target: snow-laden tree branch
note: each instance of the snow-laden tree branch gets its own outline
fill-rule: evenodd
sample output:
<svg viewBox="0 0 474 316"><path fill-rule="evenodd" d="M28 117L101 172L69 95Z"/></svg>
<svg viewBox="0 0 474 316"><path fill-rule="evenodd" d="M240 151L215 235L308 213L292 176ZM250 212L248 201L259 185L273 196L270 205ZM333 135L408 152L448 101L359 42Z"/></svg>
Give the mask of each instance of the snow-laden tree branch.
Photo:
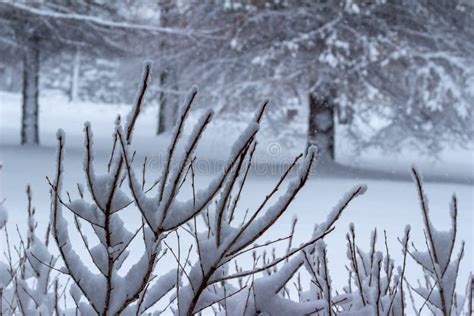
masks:
<svg viewBox="0 0 474 316"><path fill-rule="evenodd" d="M64 310L61 300L63 299L67 284L59 285L58 281L63 272L55 267L59 257L51 254L48 249L49 239L49 226L45 240L41 240L37 234L36 210L33 205L31 188L27 185L27 225L26 236L21 234L18 230L19 244L11 245L9 232L6 226L7 214L3 204L0 210L0 230L4 230L6 248L2 249L7 262L0 262L0 312L7 314L35 315L39 312L46 315L61 314Z"/></svg>

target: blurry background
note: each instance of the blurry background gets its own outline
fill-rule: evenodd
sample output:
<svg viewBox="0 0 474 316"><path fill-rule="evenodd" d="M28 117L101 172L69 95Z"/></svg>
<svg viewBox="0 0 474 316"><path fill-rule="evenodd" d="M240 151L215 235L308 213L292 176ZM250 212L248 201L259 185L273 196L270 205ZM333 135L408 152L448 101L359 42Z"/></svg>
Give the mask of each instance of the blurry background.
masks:
<svg viewBox="0 0 474 316"><path fill-rule="evenodd" d="M2 144L53 143L52 133L58 128L100 117L111 123L121 105L133 103L143 60L154 60L154 74L147 100L147 138L168 132L176 119L177 108L193 84L200 85L198 108L213 108L222 126L217 142L237 133L263 99L271 98L271 105L262 130L267 143L278 143L278 152L299 153L309 144L317 144L324 160L359 166L386 167L387 153L392 159L394 169L398 164L406 171L406 162L422 159L439 165L441 160L453 175L472 177L472 153L474 85L474 6L472 0L331 0L208 0L196 1L174 0L132 0L116 1L94 0L1 0L0 5L0 40L1 140Z"/></svg>

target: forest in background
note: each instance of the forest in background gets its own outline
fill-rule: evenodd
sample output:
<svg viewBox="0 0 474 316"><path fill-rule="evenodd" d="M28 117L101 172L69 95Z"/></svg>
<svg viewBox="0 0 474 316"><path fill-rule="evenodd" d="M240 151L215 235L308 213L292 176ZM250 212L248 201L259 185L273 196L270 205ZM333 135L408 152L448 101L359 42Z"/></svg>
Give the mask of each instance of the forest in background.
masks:
<svg viewBox="0 0 474 316"><path fill-rule="evenodd" d="M308 144L316 144L329 160L335 159L335 124L344 125L345 135L357 150L374 147L395 151L406 146L414 147L422 153L436 154L448 146L470 147L473 133L474 67L474 7L467 1L407 1L373 0L299 1L267 0L143 1L131 0L108 3L98 0L63 1L59 0L31 1L0 1L0 74L0 89L8 91L21 92L23 96L22 143L39 143L37 120L41 106L37 96L59 91L71 100L114 103L130 103L133 99L139 66L145 58L155 62L155 78L150 87L149 106L160 107L155 133L159 134L170 130L176 119L177 107L193 83L200 85L201 107L212 108L219 115L241 120L254 110L259 99L271 98L269 117L276 138L294 128L300 129L295 133L306 135ZM292 124L297 118L309 123L304 131Z"/></svg>

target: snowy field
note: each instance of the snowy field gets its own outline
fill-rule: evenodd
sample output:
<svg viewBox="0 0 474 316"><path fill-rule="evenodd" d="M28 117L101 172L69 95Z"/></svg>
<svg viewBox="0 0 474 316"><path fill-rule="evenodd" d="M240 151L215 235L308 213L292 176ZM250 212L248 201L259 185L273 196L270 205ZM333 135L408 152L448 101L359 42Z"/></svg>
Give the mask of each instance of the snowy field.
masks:
<svg viewBox="0 0 474 316"><path fill-rule="evenodd" d="M382 237L383 229L387 231L392 254L400 263L401 253L397 237L401 237L406 223L412 226L412 239L419 248L424 249L423 224L415 187L409 175L409 167L414 163L425 176L425 189L428 196L434 223L441 229L449 229L449 204L452 193L456 192L459 203L459 238L466 241L465 255L460 272L459 287L464 288L470 271L474 265L473 249L474 205L474 158L471 150L444 152L438 160L425 157L374 154L364 156L355 160L342 154L340 160L352 168L342 169L334 175L321 169L321 175L313 175L286 213L261 241L285 236L290 232L291 217L298 216L296 243L310 239L313 225L324 220L326 215L345 193L360 182L368 186L367 193L353 202L327 239L332 277L336 285L345 282L347 276L344 266L346 262L345 233L350 222L355 224L359 242L368 248L370 232L376 226ZM54 97L41 99L40 128L40 147L19 146L20 101L18 95L2 93L0 97L0 159L3 165L0 177L0 196L6 199L5 204L10 213L9 226L19 225L21 232L26 216L25 186L31 184L33 191L33 201L37 211L40 230L44 230L49 220L49 188L45 177L53 175L55 164L55 135L57 128L62 127L66 133L65 188L75 192L75 183L84 181L82 170L82 137L83 121L91 120L95 141L97 170L104 168L110 147L114 119L117 113L125 114L129 107L81 103L71 104ZM269 152L271 141L263 140L257 161L263 162L261 170L252 174L245 189L241 212L258 204L279 178L278 169L270 167L300 151L303 146L286 151L275 154ZM198 173L198 184L204 184L211 178L218 161L229 152L231 141L237 134L227 122L219 122L216 117L217 122L210 127L197 153L200 160L209 164ZM165 137L155 138L156 109L146 109L139 121L134 139L134 147L137 151L137 161L142 162L145 154L156 159L150 159L152 169L157 173L159 169L159 156L167 145ZM127 225L139 225L140 219L137 213L125 212ZM408 270L408 278L418 275L418 269L411 261ZM149 174L150 180L155 174Z"/></svg>

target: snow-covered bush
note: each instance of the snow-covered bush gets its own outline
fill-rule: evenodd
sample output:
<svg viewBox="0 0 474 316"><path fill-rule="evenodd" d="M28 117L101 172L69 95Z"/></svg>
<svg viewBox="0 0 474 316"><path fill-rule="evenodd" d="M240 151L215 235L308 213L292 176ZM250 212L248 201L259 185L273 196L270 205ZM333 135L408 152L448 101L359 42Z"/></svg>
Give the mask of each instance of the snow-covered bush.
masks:
<svg viewBox="0 0 474 316"><path fill-rule="evenodd" d="M168 149L161 176L156 184L158 194L153 197L147 196L143 178L140 182L133 167L134 156L130 152L133 131L140 112L150 73L150 65L146 65L142 84L135 104L123 127L120 118L116 123L113 148L106 175L97 175L94 168L93 139L91 124L85 124L85 144L86 150L84 169L90 201L79 185L79 199L67 202L63 199L61 185L62 181L65 137L62 131L57 133L58 145L56 178L50 183L53 193L51 220L53 237L57 244L65 270L72 280L71 294L80 312L89 314L145 313L169 292L176 288L171 300L176 302L173 308L177 314L190 315L225 300L232 292L229 280L255 274L264 268L257 268L234 275L228 273L229 264L248 249L262 234L266 232L285 211L305 183L310 173L315 157L315 150L310 148L305 156L299 155L253 214L239 225L233 223L234 215L251 163L256 144L255 139L267 102L263 103L250 123L234 144L225 167L204 189L195 191L193 174L193 195L186 201L177 200L181 187L188 177L194 161L193 154L206 127L211 121L212 111L204 112L184 146L184 151L178 154L177 147L182 135L185 122L197 92L194 88L183 105ZM187 269L188 260L183 264L166 241L169 234L185 229L191 233L195 240L198 260ZM332 214L329 220L319 227L310 241L295 249L291 249L284 257L270 264L274 265L310 246L332 230L334 222L351 199L365 190L359 186ZM97 271L92 271L76 251L69 236L68 223L63 214L64 207L73 213L78 231ZM125 274L121 269L129 253L128 247L138 234L142 234L144 244L141 257ZM134 204L143 220L143 225L133 232L127 231L120 216L120 211ZM157 276L157 261L166 251L164 247L171 250L177 261L177 268ZM291 171L298 167L296 178L289 183L285 193L269 206L271 200ZM98 241L93 247L81 227L84 222L91 225ZM207 232L198 231L197 216L206 218ZM127 177L131 198L122 186ZM301 157L304 162L296 166ZM298 267L304 263L300 258ZM231 196L234 191L238 192L236 196Z"/></svg>
<svg viewBox="0 0 474 316"><path fill-rule="evenodd" d="M46 236L46 240L42 241L37 235L36 231L37 225L35 218L36 211L32 204L32 192L28 185L27 190L28 207L27 208L27 225L26 240L20 235L20 243L11 247L8 231L6 226L0 225L0 229L4 229L6 248L4 254L6 258L6 262L0 262L0 296L2 300L1 311L7 315L15 314L30 315L44 315L61 314L60 301L64 293L64 287L68 285L60 286L58 282L58 273L54 267L59 257L51 255L47 248L49 236L49 230ZM6 223L6 209L1 205L0 216L3 220L0 224Z"/></svg>
<svg viewBox="0 0 474 316"><path fill-rule="evenodd" d="M428 200L424 192L421 179L417 171L413 167L412 174L415 181L420 202L424 224L424 231L426 251L422 251L415 248L410 254L417 264L423 269L425 282L424 286L420 284L416 287L410 286L411 289L423 298L424 302L422 307L426 306L433 314L450 315L461 315L466 297L465 297L456 292L456 285L460 264L464 254L464 241L461 242L461 246L458 254L454 254L457 230L457 216L458 212L456 195L452 195L449 214L451 218L451 229L447 231L439 231L434 227L430 218L428 204ZM466 315L472 315L472 280L470 280L468 287L470 293L469 302L470 312Z"/></svg>
<svg viewBox="0 0 474 316"><path fill-rule="evenodd" d="M296 246L292 243L296 225L295 219L289 236L259 244L261 238L285 212L306 182L314 165L315 153L314 147L295 158L268 194L262 193L262 200L254 210L240 211L242 202L245 198L244 188L250 171L257 143L256 136L268 102L262 104L247 127L233 145L226 164L202 189L197 187L194 170L195 150L214 113L208 111L203 114L186 141L182 142L184 126L197 93L196 88L191 91L181 108L159 177L150 185L146 184L147 164L138 173L132 139L150 77L151 65L146 63L136 102L126 120L117 119L110 158L103 174L95 172L92 126L86 122L84 130L85 144L84 171L87 186L77 185L78 198L74 199L63 189L65 134L58 130L57 167L53 179L48 179L51 189L51 220L44 243L36 235L35 212L28 187L28 229L26 241L10 247L3 206L0 210L0 229L4 230L7 243L6 263L0 263L0 276L2 311L6 314L47 315L69 313L85 315L132 315L167 312L177 315L191 315L207 311L225 315L402 315L408 314L406 293L418 292L424 302L419 310L426 306L435 313L446 315L460 315L466 303L468 314L472 308L472 279L469 284L469 294L464 298L456 292L456 279L462 254L452 259L455 239L457 206L454 197L452 210L453 226L450 232L437 232L432 226L418 174L413 170L420 195L427 239L428 253L409 249L410 227L400 241L403 259L397 267L390 253L385 232L384 252L377 251L377 229L372 234L369 251L365 251L357 245L355 228L352 224L347 235L348 283L339 291L333 283L328 253L332 251L325 243L324 237L335 229L335 224L351 201L365 192L366 187L360 184L348 192L327 216L314 229L306 242ZM413 287L406 279L407 257L411 257L423 267L426 286ZM130 216L141 218L141 225L131 230L125 223L124 211ZM286 240L289 244L281 255L281 248L269 252L268 248ZM182 201L184 183L190 186L192 192ZM48 249L50 234L57 247L51 254ZM166 256L176 262L172 267L161 260Z"/></svg>
<svg viewBox="0 0 474 316"><path fill-rule="evenodd" d="M372 231L369 251L365 252L357 245L355 229L352 223L346 236L347 242L347 256L349 261L348 270L349 274L348 285L343 289L344 294L338 295L331 300L338 303L334 305L342 311L349 313L356 311L363 314L372 315L405 315L404 281L404 277L406 266L407 250L410 231L410 226L406 227L404 237L402 241L402 249L403 257L402 266L397 267L396 272L394 260L391 258L387 242L387 235L384 230L384 240L385 252L377 251L376 248L378 234L376 229Z"/></svg>
<svg viewBox="0 0 474 316"><path fill-rule="evenodd" d="M95 173L93 161L93 138L90 124L85 124L85 144L86 150L84 169L90 201L86 200L85 193L79 186L79 199L66 202L61 193L65 137L62 131L57 133L58 143L57 168L55 180L51 182L53 193L51 220L53 236L56 242L67 273L73 281L71 293L81 313L99 314L142 313L147 311L170 291L176 288L171 300L177 302L172 307L177 314L190 315L223 301L233 294L230 280L256 274L270 267L256 268L236 274L228 273L229 266L240 255L248 251L261 235L266 232L285 211L307 180L314 162L315 152L311 147L305 156L298 156L253 214L240 224L235 224L234 216L244 184L250 168L256 144L255 139L267 102L263 103L250 123L234 144L225 167L204 189L195 191L193 172L194 152L205 129L212 119L212 111L204 112L184 146L184 151L178 153L177 147L182 135L185 122L197 92L194 88L183 105L168 149L161 176L155 183L158 194L153 197L146 196L148 191L136 175L132 164L134 159L130 149L134 126L139 115L150 72L150 66L146 64L143 82L135 105L123 126L118 118L114 138L114 144L106 174L100 176ZM269 264L273 266L311 246L333 229L333 224L350 201L365 190L359 186L337 207L328 220L315 231L310 241L294 249L290 249L286 255ZM191 233L195 241L198 257L193 265L187 261L183 263L166 241L169 233L177 233L185 229ZM63 207L72 212L76 222L76 227L97 271L92 272L73 248L63 211ZM124 275L121 269L128 256L128 247L138 234L143 235L144 246L141 258ZM119 212L132 204L136 206L144 225L133 232L126 230ZM165 251L164 246L172 252L177 262L176 268L161 275L156 275L157 262ZM192 177L193 195L186 201L177 200L181 187L188 177ZM295 179L288 184L286 191L272 205L268 205L285 180L293 169L298 169ZM99 242L92 247L81 227L84 222L90 224ZM197 216L204 216L207 231L198 231ZM286 276L289 280L303 263L301 255L292 272ZM127 177L131 199L121 187ZM262 295L269 295L266 290L262 288ZM275 293L273 300L279 299Z"/></svg>

